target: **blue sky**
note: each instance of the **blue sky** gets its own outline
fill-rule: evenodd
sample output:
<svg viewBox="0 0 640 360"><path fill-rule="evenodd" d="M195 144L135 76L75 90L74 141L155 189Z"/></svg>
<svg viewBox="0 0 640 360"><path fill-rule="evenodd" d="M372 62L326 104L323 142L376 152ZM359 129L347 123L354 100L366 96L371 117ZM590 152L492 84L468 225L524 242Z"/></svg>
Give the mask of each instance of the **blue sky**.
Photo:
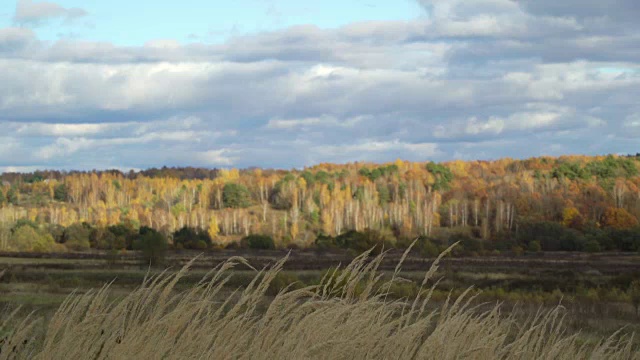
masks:
<svg viewBox="0 0 640 360"><path fill-rule="evenodd" d="M152 39L173 39L183 42L221 42L231 36L248 34L285 28L293 25L312 24L322 28L334 28L360 21L383 20L410 20L424 15L425 11L417 2L410 0L356 0L350 1L332 0L320 1L268 0L209 1L203 0L163 1L142 0L134 1L117 0L96 1L61 0L54 3L66 8L81 8L87 11L87 15L73 21L59 19L35 27L39 39L54 41L63 38L72 38L97 41L107 41L119 45L141 45ZM0 26L11 26L17 5L12 1L3 1L0 5L0 12L2 19Z"/></svg>
<svg viewBox="0 0 640 360"><path fill-rule="evenodd" d="M398 158L414 161L482 160L506 157L523 158L542 155L640 153L640 3L636 0L397 0L379 0L306 2L289 0L219 2L203 1L8 1L0 1L0 172L42 169L137 169L165 166L300 168L322 162L393 161Z"/></svg>

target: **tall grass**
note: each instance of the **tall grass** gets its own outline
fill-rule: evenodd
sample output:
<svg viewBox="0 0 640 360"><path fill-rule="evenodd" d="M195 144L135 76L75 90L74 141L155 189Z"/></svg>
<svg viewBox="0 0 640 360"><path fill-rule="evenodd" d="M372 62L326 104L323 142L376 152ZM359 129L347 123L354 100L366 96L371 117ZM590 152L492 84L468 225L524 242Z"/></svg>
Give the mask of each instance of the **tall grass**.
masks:
<svg viewBox="0 0 640 360"><path fill-rule="evenodd" d="M270 283L282 268L286 257L269 268L260 270L249 285L228 295L224 289L234 267L248 264L243 258L232 258L212 270L196 286L180 292L175 286L188 271L190 264L179 271L146 278L141 286L119 301L108 301L109 285L86 294L69 296L39 334L37 321L29 317L16 326L2 347L0 360L5 359L631 359L640 358L629 336L615 334L596 343L582 344L577 334L566 334L562 327L563 310L560 306L550 311L540 311L524 323L502 313L499 305L481 308L474 304L470 290L439 305L430 303L430 297L438 282L434 277L442 254L426 273L417 296L412 299L391 299L388 295L392 284L405 281L399 277L402 260L391 278L386 280L378 270L384 254L371 258L367 252L342 269L328 274L319 285L281 291L274 297L265 296Z"/></svg>

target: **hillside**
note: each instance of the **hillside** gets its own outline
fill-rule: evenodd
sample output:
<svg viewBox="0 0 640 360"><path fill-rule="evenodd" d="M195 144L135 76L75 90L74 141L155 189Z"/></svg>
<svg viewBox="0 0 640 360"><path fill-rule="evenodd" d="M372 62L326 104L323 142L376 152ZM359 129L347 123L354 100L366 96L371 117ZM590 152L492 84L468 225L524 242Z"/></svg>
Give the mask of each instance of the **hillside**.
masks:
<svg viewBox="0 0 640 360"><path fill-rule="evenodd" d="M494 161L455 161L443 163L421 162L322 164L301 170L223 169L167 168L125 173L117 171L71 172L44 171L27 174L6 173L1 176L0 197L0 251L52 251L85 250L91 247L116 250L134 248L136 240L148 227L166 235L174 247L198 248L234 246L247 246L240 239L251 234L261 234L273 238L277 247L330 247L363 249L377 243L402 247L416 237L421 237L420 247L425 254L433 254L452 241L462 240L461 251L480 253L488 251L636 251L640 249L640 170L640 156L581 156L545 157L517 160L507 158Z"/></svg>

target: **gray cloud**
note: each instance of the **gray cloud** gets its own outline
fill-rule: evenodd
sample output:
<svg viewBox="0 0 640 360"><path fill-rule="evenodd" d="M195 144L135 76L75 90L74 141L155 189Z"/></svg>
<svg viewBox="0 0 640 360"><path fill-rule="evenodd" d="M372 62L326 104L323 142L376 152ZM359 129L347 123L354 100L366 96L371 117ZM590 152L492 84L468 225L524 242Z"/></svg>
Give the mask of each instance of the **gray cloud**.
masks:
<svg viewBox="0 0 640 360"><path fill-rule="evenodd" d="M83 9L79 8L66 8L53 2L44 1L22 0L17 0L16 9L14 20L17 23L24 24L37 25L45 21L58 18L68 21L81 17L86 16L87 12Z"/></svg>
<svg viewBox="0 0 640 360"><path fill-rule="evenodd" d="M50 44L39 41L30 30L12 28L0 30L0 134L9 134L10 141L0 140L0 170L12 167L102 168L106 167L137 168L166 165L299 167L325 161L391 161L398 157L413 160L434 160L537 156L543 154L637 152L640 135L640 25L627 19L637 8L634 1L618 1L625 10L603 8L597 2L572 0L562 3L502 0L423 0L426 14L411 21L380 21L356 23L336 29L323 29L310 25L232 38L223 44L181 43L168 39L151 41L140 47L122 47L107 43L67 40Z"/></svg>

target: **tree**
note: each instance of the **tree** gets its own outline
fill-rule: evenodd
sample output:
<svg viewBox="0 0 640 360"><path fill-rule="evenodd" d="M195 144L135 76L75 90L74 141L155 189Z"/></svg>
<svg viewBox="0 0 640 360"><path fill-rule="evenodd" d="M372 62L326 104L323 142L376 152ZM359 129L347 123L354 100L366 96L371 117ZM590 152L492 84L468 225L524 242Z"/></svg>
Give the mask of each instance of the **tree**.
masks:
<svg viewBox="0 0 640 360"><path fill-rule="evenodd" d="M453 179L453 173L446 166L434 163L435 162L429 162L426 166L427 170L434 175L435 179L435 183L433 185L434 190L448 190L450 186L450 183Z"/></svg>
<svg viewBox="0 0 640 360"><path fill-rule="evenodd" d="M18 197L18 193L15 187L11 187L6 194L7 202L13 205L18 205L18 201L19 201Z"/></svg>
<svg viewBox="0 0 640 360"><path fill-rule="evenodd" d="M189 249L201 249L203 243L205 248L211 244L211 240L207 232L201 229L197 228L187 227L186 226L173 233L173 238L174 246Z"/></svg>
<svg viewBox="0 0 640 360"><path fill-rule="evenodd" d="M8 244L8 251L29 252L45 252L60 251L64 250L57 244L56 244L53 238L50 234L42 234L31 226L24 225L15 229Z"/></svg>
<svg viewBox="0 0 640 360"><path fill-rule="evenodd" d="M208 230L208 234L211 240L215 241L216 238L220 231L216 215L212 215L209 223Z"/></svg>
<svg viewBox="0 0 640 360"><path fill-rule="evenodd" d="M602 224L604 227L608 227L616 229L626 229L631 228L638 225L638 220L631 214L623 208L616 208L610 207L604 212L602 219Z"/></svg>
<svg viewBox="0 0 640 360"><path fill-rule="evenodd" d="M91 231L90 237L89 237L91 246L92 248L110 250L115 250L122 249L126 247L126 242L124 237L114 235L112 232L105 228L99 228Z"/></svg>
<svg viewBox="0 0 640 360"><path fill-rule="evenodd" d="M58 185L57 185L54 190L54 200L58 201L63 202L67 200L68 192L66 185L63 183Z"/></svg>
<svg viewBox="0 0 640 360"><path fill-rule="evenodd" d="M66 228L63 237L63 242L66 247L71 250L80 251L86 250L90 248L90 237L92 229L87 224L75 223Z"/></svg>
<svg viewBox="0 0 640 360"><path fill-rule="evenodd" d="M251 205L251 195L248 189L243 185L235 183L226 183L223 188L223 202L225 207L236 208L243 208L247 207Z"/></svg>
<svg viewBox="0 0 640 360"><path fill-rule="evenodd" d="M1 188L0 190L0 207L5 204L6 199L2 190Z"/></svg>
<svg viewBox="0 0 640 360"><path fill-rule="evenodd" d="M152 266L155 266L163 264L165 259L168 243L167 238L161 233L151 229L148 229L143 235L134 242L134 250L140 250L144 260Z"/></svg>

